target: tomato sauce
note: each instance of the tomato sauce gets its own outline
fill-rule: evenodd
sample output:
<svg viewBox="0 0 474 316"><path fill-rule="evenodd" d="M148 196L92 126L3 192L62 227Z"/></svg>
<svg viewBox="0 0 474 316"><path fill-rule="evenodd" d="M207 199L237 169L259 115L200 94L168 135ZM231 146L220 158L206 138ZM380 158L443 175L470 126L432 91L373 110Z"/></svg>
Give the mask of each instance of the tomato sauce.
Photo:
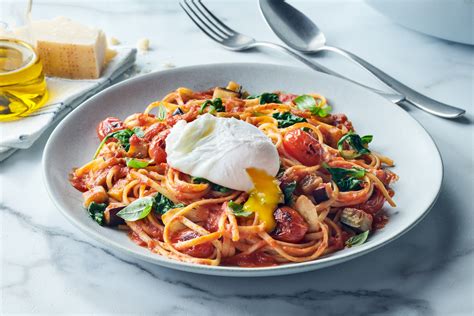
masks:
<svg viewBox="0 0 474 316"><path fill-rule="evenodd" d="M257 251L247 255L240 254L235 256L230 257L222 258L221 264L229 266L250 267L261 267L274 266L279 264L273 258L265 253L260 251Z"/></svg>

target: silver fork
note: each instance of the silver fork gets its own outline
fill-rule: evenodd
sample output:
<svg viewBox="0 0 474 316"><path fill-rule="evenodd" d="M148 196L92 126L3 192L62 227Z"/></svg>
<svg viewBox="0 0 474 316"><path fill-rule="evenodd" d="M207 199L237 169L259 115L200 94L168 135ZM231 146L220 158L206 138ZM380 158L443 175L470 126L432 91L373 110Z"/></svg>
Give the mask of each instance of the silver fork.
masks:
<svg viewBox="0 0 474 316"><path fill-rule="evenodd" d="M325 73L347 80L371 90L384 97L394 103L402 102L405 98L402 94L396 93L390 93L378 90L354 81L335 72L318 63L310 60L298 53L284 46L270 42L264 41L258 41L251 37L238 32L229 27L219 19L199 0L181 0L179 4L192 21L210 38L229 50L238 51L243 51L259 47L269 47L286 53L313 69Z"/></svg>

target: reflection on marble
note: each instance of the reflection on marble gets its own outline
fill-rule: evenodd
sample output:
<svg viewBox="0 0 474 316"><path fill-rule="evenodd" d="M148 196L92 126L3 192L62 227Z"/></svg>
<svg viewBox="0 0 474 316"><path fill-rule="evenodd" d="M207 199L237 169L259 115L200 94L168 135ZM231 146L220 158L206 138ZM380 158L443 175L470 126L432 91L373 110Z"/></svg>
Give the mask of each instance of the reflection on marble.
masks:
<svg viewBox="0 0 474 316"><path fill-rule="evenodd" d="M473 189L473 91L474 47L445 42L404 29L385 19L361 1L339 1L299 2L295 4L316 20L332 43L353 51L415 88L441 100L468 108L468 115L460 121L441 120L414 109L407 109L430 132L440 149L445 167L445 176L441 196L430 214L412 230L389 245L355 260L322 270L282 277L244 279L204 276L170 270L132 259L110 250L81 233L60 215L47 195L42 181L41 168L41 155L50 130L31 148L14 155L0 165L0 252L1 256L0 291L0 314L22 313L27 314L83 313L90 314L230 315L342 315L473 315L474 218L472 197ZM35 1L34 15L39 18L63 14L100 27L126 45L135 45L138 38L149 37L153 50L138 56L138 63L133 75L164 69L167 62L178 66L216 62L247 61L299 65L287 57L271 51L240 53L225 51L203 36L180 11L176 2L140 1L102 1ZM237 29L265 40L276 40L257 13L256 2L210 2L210 7ZM362 72L328 54L323 60L327 65L358 78L370 80ZM229 6L240 7L238 16L227 10Z"/></svg>

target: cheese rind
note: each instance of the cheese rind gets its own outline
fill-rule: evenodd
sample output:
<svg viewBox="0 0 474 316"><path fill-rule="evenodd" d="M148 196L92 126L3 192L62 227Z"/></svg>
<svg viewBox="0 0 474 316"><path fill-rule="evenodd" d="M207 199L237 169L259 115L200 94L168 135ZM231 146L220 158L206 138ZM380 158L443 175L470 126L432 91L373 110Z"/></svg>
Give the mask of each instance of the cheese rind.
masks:
<svg viewBox="0 0 474 316"><path fill-rule="evenodd" d="M51 20L32 21L32 28L36 43L36 47L39 55L43 63L45 74L51 76L61 77L75 79L94 79L99 78L106 61L107 43L105 34L101 30L88 27L64 17L58 17Z"/></svg>

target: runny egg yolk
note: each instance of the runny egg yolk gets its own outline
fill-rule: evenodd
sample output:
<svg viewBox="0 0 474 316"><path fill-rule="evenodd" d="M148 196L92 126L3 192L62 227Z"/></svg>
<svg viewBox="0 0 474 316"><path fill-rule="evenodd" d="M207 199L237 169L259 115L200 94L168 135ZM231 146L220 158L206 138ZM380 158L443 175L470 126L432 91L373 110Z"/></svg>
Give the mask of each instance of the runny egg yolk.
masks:
<svg viewBox="0 0 474 316"><path fill-rule="evenodd" d="M273 214L277 206L281 201L282 197L282 193L278 184L275 178L267 174L265 171L253 168L246 169L255 187L249 192L250 194L248 199L243 207L245 211L254 212L257 214L259 221L264 223L266 232L270 232L275 228L276 224Z"/></svg>

